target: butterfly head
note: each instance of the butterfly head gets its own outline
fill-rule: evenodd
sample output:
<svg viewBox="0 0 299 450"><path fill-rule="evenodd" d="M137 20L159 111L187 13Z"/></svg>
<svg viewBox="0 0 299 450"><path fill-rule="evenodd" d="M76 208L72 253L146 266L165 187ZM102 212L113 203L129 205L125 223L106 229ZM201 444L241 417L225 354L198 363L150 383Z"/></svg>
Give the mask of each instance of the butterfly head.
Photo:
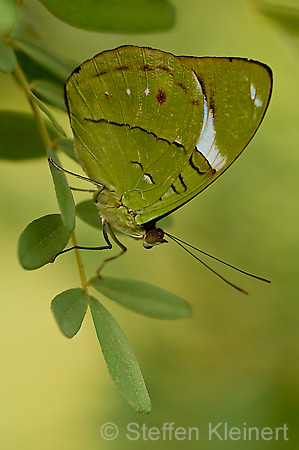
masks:
<svg viewBox="0 0 299 450"><path fill-rule="evenodd" d="M143 244L144 248L149 249L158 244L163 243L167 243L167 240L164 239L164 231L160 228L155 228L155 226L154 226L147 230L147 231L143 239Z"/></svg>

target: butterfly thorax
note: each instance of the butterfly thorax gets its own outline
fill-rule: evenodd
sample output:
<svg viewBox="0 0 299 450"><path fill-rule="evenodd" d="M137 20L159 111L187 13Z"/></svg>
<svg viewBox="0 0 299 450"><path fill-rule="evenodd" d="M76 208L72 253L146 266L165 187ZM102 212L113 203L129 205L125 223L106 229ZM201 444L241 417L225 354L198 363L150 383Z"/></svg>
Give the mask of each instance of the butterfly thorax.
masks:
<svg viewBox="0 0 299 450"><path fill-rule="evenodd" d="M165 242L164 237L164 231L160 228L156 228L154 221L140 226L135 220L138 215L138 211L134 211L123 204L122 199L123 196L114 191L109 190L107 187L96 192L94 196L94 201L99 211L100 216L105 219L106 219L110 226L115 229L136 239L143 239L143 244L145 248L152 248L154 245Z"/></svg>
<svg viewBox="0 0 299 450"><path fill-rule="evenodd" d="M122 196L114 191L104 188L96 193L94 197L94 201L99 211L100 216L105 219L114 229L137 239L141 239L145 236L146 230L135 221L136 213L125 206L122 202Z"/></svg>

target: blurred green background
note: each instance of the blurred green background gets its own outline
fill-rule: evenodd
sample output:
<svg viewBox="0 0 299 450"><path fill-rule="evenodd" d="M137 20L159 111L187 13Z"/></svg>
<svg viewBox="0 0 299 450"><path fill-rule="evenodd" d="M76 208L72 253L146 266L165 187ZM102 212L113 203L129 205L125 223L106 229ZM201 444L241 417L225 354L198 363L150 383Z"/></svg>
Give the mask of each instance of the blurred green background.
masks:
<svg viewBox="0 0 299 450"><path fill-rule="evenodd" d="M140 243L124 237L123 241L129 248L127 255L104 267L107 275L140 279L176 293L191 303L194 309L194 318L175 322L154 320L130 312L106 299L102 300L123 329L139 361L153 404L152 414L146 416L138 414L127 404L110 378L88 315L81 331L72 341L60 334L50 310L50 300L60 291L80 285L73 254L66 255L53 264L29 273L20 267L16 254L18 236L28 223L37 217L58 211L46 160L35 160L22 163L1 162L1 315L1 391L0 442L3 449L80 449L153 448L186 448L222 449L240 448L240 442L209 440L208 423L227 422L229 427L280 427L287 423L289 440L253 441L241 441L241 449L297 449L299 444L298 423L299 386L298 343L298 265L299 117L298 60L291 44L275 25L257 13L252 2L236 0L221 1L173 0L177 13L176 26L168 32L144 35L118 35L94 33L73 28L56 19L38 1L25 1L28 15L36 24L42 39L57 52L80 63L103 50L126 44L147 45L178 54L197 56L238 56L256 59L268 64L274 72L274 90L269 109L259 131L243 154L225 175L200 195L175 213L169 232L237 266L271 279L273 284L267 285L219 267L222 274L251 293L246 297L221 282L173 243L145 252ZM129 422L161 428L164 422L175 422L176 427L199 427L199 440L129 440L124 436ZM0 108L29 111L25 98L11 77L0 74ZM99 232L80 223L78 234L81 244L96 245L103 240ZM100 434L101 425L113 421L119 428L119 435L114 441L105 441ZM89 277L93 274L104 254L83 253ZM67 116L53 109L54 114L64 127L69 130ZM65 157L62 163L70 169L77 168ZM87 196L81 193L77 198L84 200Z"/></svg>

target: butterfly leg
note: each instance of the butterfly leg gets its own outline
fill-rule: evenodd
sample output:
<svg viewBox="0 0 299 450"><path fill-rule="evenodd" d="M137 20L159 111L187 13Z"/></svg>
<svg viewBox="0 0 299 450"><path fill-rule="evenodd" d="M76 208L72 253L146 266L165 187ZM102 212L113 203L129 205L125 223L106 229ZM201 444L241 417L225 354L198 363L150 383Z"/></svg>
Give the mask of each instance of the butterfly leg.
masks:
<svg viewBox="0 0 299 450"><path fill-rule="evenodd" d="M88 189L84 189L70 186L70 189L73 191L85 192L92 193L98 192L100 190Z"/></svg>
<svg viewBox="0 0 299 450"><path fill-rule="evenodd" d="M53 159L49 157L48 160L49 163L53 165L56 169L71 175L74 176L79 179L90 182L94 184L99 187L101 191L104 187L104 185L103 184L91 179L80 175L72 172L63 168L56 163ZM73 188L73 190L77 190L75 189ZM93 190L92 192L94 192Z"/></svg>
<svg viewBox="0 0 299 450"><path fill-rule="evenodd" d="M102 250L111 249L112 245L109 239L108 234L106 230L106 221L103 219L102 227L103 231L103 235L107 245L95 247L81 246L76 245L67 249L61 251L55 255L51 262L52 263L55 261L58 256L65 253L75 249L84 250Z"/></svg>
<svg viewBox="0 0 299 450"><path fill-rule="evenodd" d="M108 222L106 222L103 218L102 224L103 234L106 241L107 242L109 242L107 230L108 230L110 235L115 243L121 248L121 252L109 258L105 259L97 270L97 276L100 277L100 273L107 262L113 260L117 258L123 254L127 251L127 248L118 240L110 226Z"/></svg>

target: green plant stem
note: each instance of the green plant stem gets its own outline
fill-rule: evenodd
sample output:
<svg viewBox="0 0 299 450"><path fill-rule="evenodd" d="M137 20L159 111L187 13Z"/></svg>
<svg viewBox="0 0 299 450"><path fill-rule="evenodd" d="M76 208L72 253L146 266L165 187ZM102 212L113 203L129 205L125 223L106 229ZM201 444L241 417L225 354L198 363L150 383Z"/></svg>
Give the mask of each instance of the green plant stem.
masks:
<svg viewBox="0 0 299 450"><path fill-rule="evenodd" d="M33 113L37 126L42 138L46 150L50 147L55 147L55 143L51 141L50 137L41 114L40 110L31 94L30 84L28 82L22 70L18 63L13 73L16 77L23 89L32 109ZM82 290L83 288L88 296L88 283L85 274L84 267L79 250L75 248L75 252L76 260L81 282ZM77 245L77 241L75 231L73 231L71 236L74 247Z"/></svg>
<svg viewBox="0 0 299 450"><path fill-rule="evenodd" d="M40 111L36 103L32 97L30 93L31 92L29 83L28 83L22 70L18 63L15 69L14 73L16 77L23 89L32 109L33 113L35 119L44 144L47 151L48 147L53 147L54 145L50 138L44 122L41 116Z"/></svg>
<svg viewBox="0 0 299 450"><path fill-rule="evenodd" d="M72 241L75 248L74 249L76 259L79 273L81 281L81 286L84 290L88 296L88 283L86 279L84 268L81 256L79 250L75 247L78 245L76 235L74 231L73 231L71 235Z"/></svg>

